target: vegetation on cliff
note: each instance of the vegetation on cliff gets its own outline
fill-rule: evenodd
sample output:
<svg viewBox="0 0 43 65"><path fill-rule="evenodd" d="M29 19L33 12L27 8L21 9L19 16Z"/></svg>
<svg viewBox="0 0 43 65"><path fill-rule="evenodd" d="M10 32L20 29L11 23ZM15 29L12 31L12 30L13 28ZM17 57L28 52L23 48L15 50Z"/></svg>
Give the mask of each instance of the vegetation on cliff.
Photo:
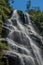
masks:
<svg viewBox="0 0 43 65"><path fill-rule="evenodd" d="M11 13L12 9L11 9L9 5L8 7L8 0L0 0L0 37L1 37L2 25L3 20L8 18L10 13Z"/></svg>
<svg viewBox="0 0 43 65"><path fill-rule="evenodd" d="M4 20L8 18L12 10L12 9L9 5L9 0L0 0L0 37L1 39L2 29L2 24ZM3 53L2 50L8 50L9 48L6 44L5 42L1 42L0 40L0 59L3 57ZM5 63L4 62L0 60L0 64L0 65L4 65Z"/></svg>

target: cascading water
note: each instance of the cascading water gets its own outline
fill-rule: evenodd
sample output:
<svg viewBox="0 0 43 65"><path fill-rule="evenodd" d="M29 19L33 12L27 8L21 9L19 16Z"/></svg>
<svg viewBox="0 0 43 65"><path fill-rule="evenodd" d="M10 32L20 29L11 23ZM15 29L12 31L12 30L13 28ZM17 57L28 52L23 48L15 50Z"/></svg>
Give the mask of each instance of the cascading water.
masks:
<svg viewBox="0 0 43 65"><path fill-rule="evenodd" d="M20 16L17 12L16 10L15 10L12 15L11 18L10 18L5 21L4 20L2 27L3 25L3 30L5 34L4 37L4 38L7 42L7 43L10 47L11 49L8 51L4 51L4 53L7 57L9 61L9 65L43 65L43 44L42 37L39 33L39 31L36 26L33 22L33 21L30 20L30 15L27 13L24 14L24 19L26 20L22 21L20 17Z"/></svg>

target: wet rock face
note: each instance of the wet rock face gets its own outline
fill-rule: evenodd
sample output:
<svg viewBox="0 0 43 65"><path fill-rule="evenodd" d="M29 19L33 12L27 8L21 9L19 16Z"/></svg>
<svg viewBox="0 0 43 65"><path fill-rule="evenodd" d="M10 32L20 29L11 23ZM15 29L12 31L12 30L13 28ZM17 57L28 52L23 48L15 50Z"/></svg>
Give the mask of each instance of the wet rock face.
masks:
<svg viewBox="0 0 43 65"><path fill-rule="evenodd" d="M3 51L5 56L8 58L9 64L10 65L43 65L43 45L42 36L40 36L40 34L38 33L40 33L38 29L37 30L37 26L32 22L34 21L30 20L30 17L28 13L22 14L24 13L21 13L17 14L19 13L15 10L12 15L10 19L8 19L6 23L6 20L3 24L4 38L5 38L7 43L10 48L10 50L6 51L5 50ZM20 19L20 17L21 17L21 18ZM23 19L23 20L22 21L22 19ZM23 24L23 22L24 22L24 23Z"/></svg>
<svg viewBox="0 0 43 65"><path fill-rule="evenodd" d="M4 65L21 65L20 62L19 57L14 57L10 55L5 55L5 57L1 58L1 62L4 62Z"/></svg>
<svg viewBox="0 0 43 65"><path fill-rule="evenodd" d="M13 19L11 20L13 25L16 26L17 24L17 23L16 19Z"/></svg>
<svg viewBox="0 0 43 65"><path fill-rule="evenodd" d="M2 33L2 37L6 38L9 33L9 30L5 28L3 28Z"/></svg>
<svg viewBox="0 0 43 65"><path fill-rule="evenodd" d="M10 36L9 34L9 38L18 43L18 44L27 45L29 46L30 43L28 37L27 39L26 35L21 32L20 33L16 31L14 31Z"/></svg>
<svg viewBox="0 0 43 65"><path fill-rule="evenodd" d="M7 56L9 63L9 65L20 65L20 63L19 58L11 56Z"/></svg>
<svg viewBox="0 0 43 65"><path fill-rule="evenodd" d="M19 10L16 12L18 13L23 24L25 23L25 17L23 12Z"/></svg>

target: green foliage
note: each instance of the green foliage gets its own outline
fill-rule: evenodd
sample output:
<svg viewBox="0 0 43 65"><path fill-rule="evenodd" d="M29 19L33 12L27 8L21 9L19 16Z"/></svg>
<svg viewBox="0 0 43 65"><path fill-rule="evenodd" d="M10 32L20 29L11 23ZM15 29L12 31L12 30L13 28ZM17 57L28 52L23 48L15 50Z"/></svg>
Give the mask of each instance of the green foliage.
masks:
<svg viewBox="0 0 43 65"><path fill-rule="evenodd" d="M6 43L2 42L0 42L0 50L9 50L9 48Z"/></svg>
<svg viewBox="0 0 43 65"><path fill-rule="evenodd" d="M0 0L0 36L1 38L2 28L2 24L3 20L7 19L9 16L12 10L8 4L6 4L10 1L8 0Z"/></svg>
<svg viewBox="0 0 43 65"><path fill-rule="evenodd" d="M0 0L0 37L1 39L2 30L2 26L3 20L8 18L10 13L11 13L12 10L7 3L8 3L8 0ZM3 54L2 50L9 50L9 47L5 44L7 43L2 42L4 43L0 42L0 58L4 57L3 56ZM0 61L0 65L4 65L4 62L2 61Z"/></svg>
<svg viewBox="0 0 43 65"><path fill-rule="evenodd" d="M1 50L6 50L6 51L10 49L8 45L4 42L0 42L0 59L2 59L4 55L3 56L3 51ZM0 60L0 65L4 65L5 63L5 62ZM6 65L10 64L8 63L8 59L6 59Z"/></svg>
<svg viewBox="0 0 43 65"><path fill-rule="evenodd" d="M4 55L3 56L3 51L1 50L6 50L6 51L10 49L8 45L4 42L0 42L0 59L1 59L2 59ZM6 59L6 62L5 62L0 60L0 64L1 65L5 65L5 63L7 64L6 65L10 64L8 63L8 59Z"/></svg>
<svg viewBox="0 0 43 65"><path fill-rule="evenodd" d="M11 8L6 4L5 0L4 1L2 0L0 2L0 16L2 17L3 15L4 18L8 18L8 16L11 12Z"/></svg>
<svg viewBox="0 0 43 65"><path fill-rule="evenodd" d="M4 20L8 18L12 10L12 9L9 5L9 0L0 0L0 39L2 35L1 36L2 32L2 24ZM0 59L2 59L3 58L3 54L2 50L9 50L10 49L8 45L4 42L0 42ZM3 63L3 61L0 60L0 65L5 65L4 61ZM6 65L7 65L9 64L7 63Z"/></svg>
<svg viewBox="0 0 43 65"><path fill-rule="evenodd" d="M4 62L0 61L0 65L4 65Z"/></svg>

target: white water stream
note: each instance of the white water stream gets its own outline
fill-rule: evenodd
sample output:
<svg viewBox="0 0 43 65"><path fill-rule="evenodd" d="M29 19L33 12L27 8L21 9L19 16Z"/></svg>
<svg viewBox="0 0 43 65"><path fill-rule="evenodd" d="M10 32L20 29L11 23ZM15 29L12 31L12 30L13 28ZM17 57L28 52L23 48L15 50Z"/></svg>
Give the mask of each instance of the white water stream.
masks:
<svg viewBox="0 0 43 65"><path fill-rule="evenodd" d="M19 15L16 10L15 10L12 15L12 17L3 23L3 27L5 31L4 31L6 35L7 32L7 35L5 37L6 40L11 49L9 50L11 51L4 51L5 53L5 55L13 56L14 59L16 56L16 60L15 58L16 63L13 64L16 65L43 65L43 47L42 49L43 46L42 37L39 33L39 31L36 26L33 22L33 20L32 22L28 13L25 13L24 15L25 19L25 23L23 25L23 21L21 20ZM17 58L19 60L16 61ZM19 61L19 62L18 63L18 61Z"/></svg>

